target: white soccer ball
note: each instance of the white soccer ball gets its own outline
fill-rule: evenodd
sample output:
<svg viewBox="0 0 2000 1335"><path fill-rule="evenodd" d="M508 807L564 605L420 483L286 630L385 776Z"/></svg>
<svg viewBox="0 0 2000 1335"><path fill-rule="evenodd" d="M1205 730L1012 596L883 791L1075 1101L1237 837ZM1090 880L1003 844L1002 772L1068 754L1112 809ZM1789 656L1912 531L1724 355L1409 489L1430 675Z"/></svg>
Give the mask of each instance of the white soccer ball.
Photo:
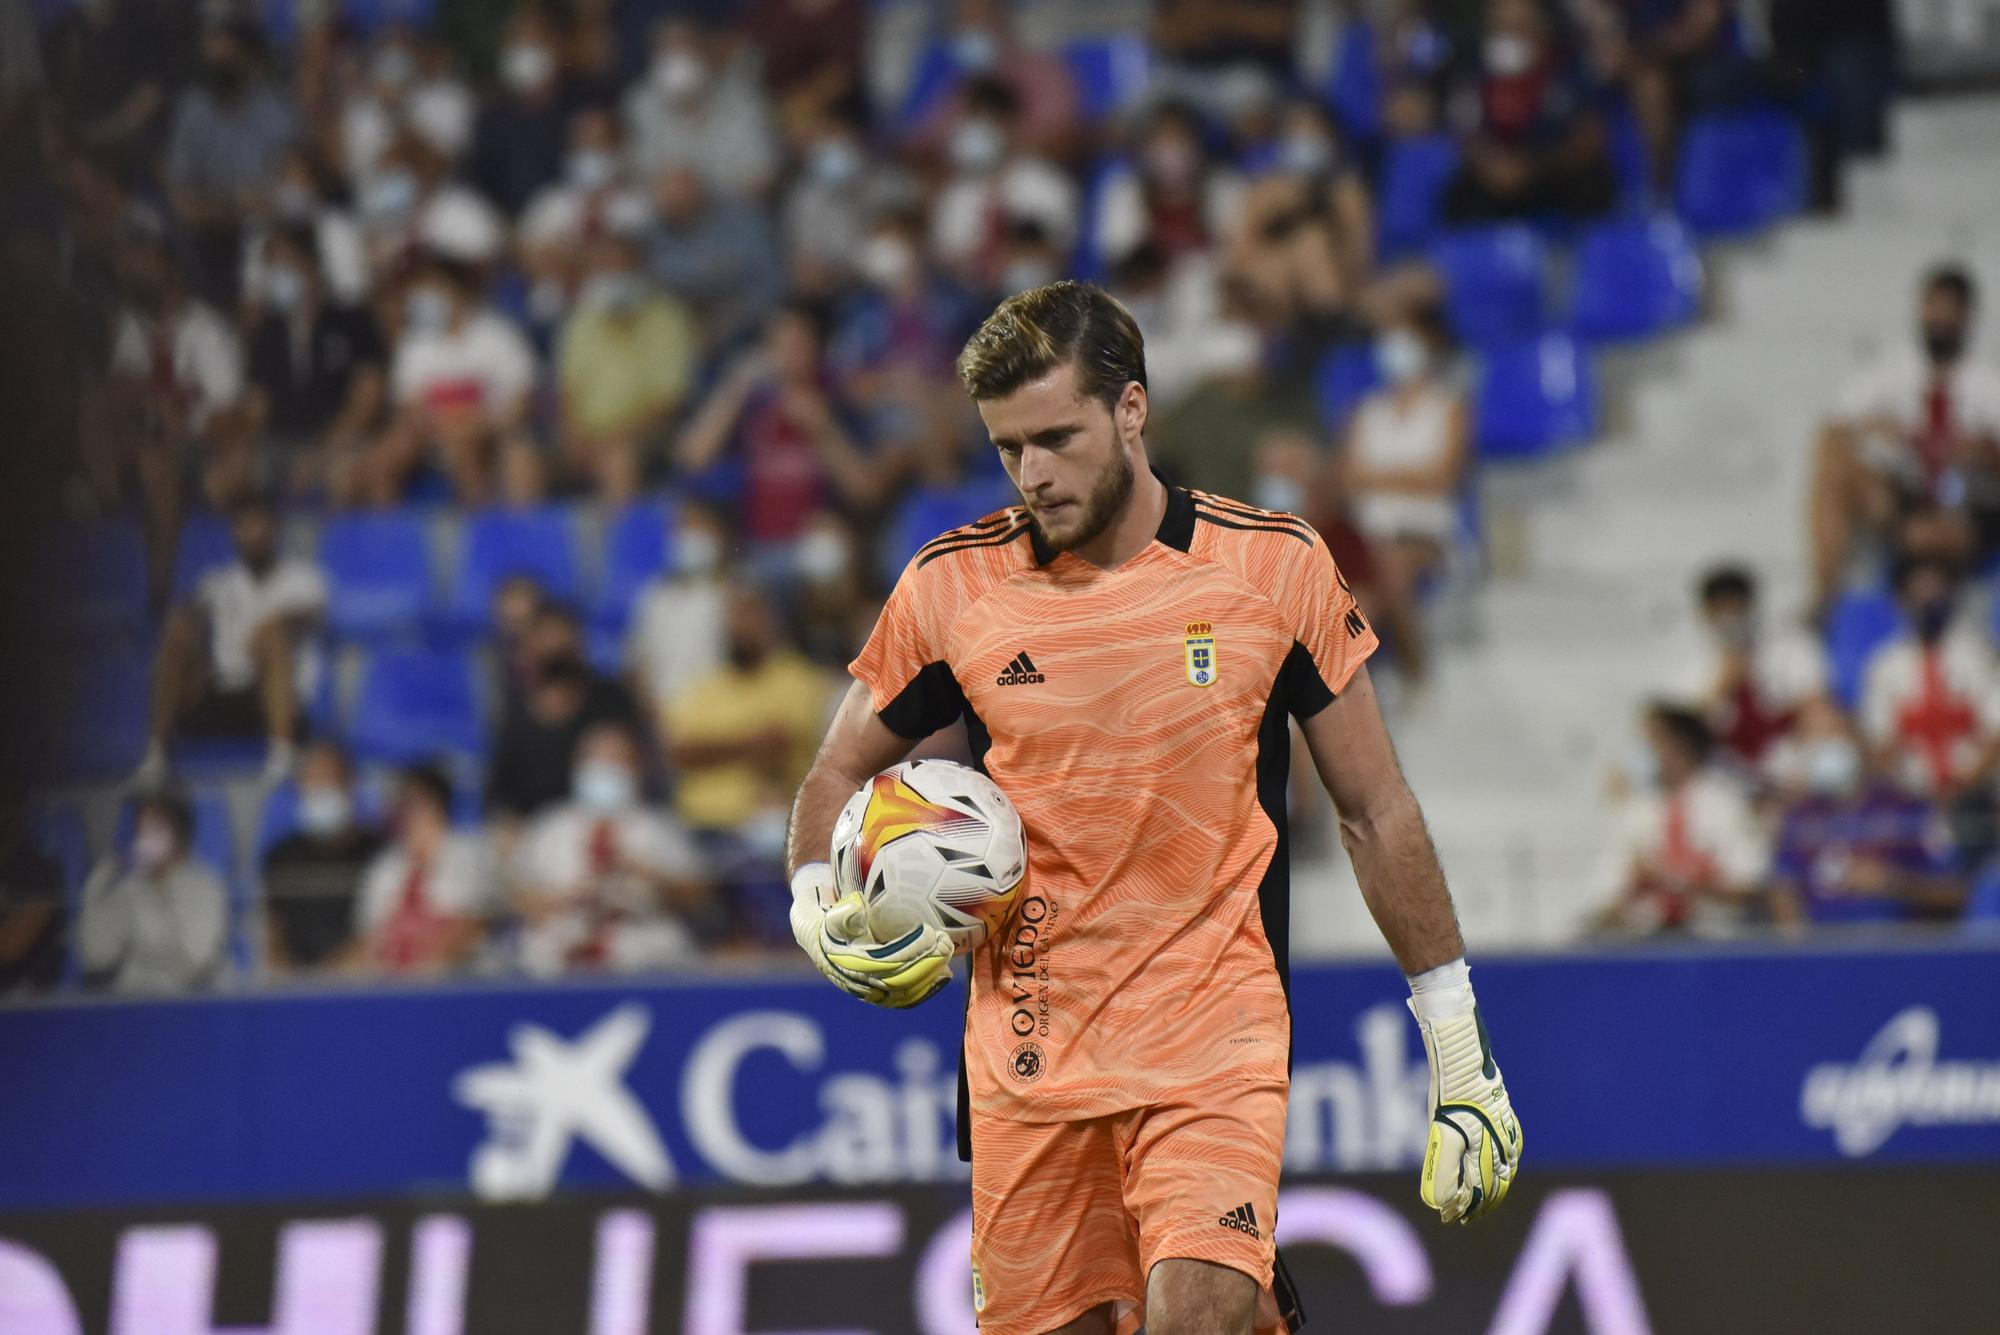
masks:
<svg viewBox="0 0 2000 1335"><path fill-rule="evenodd" d="M846 803L833 829L832 854L840 889L862 893L872 937L886 945L924 924L944 929L960 955L975 948L1003 925L1025 880L1027 868L1025 835L1019 816L999 787L977 771L946 760L917 760L896 765L871 778Z"/></svg>

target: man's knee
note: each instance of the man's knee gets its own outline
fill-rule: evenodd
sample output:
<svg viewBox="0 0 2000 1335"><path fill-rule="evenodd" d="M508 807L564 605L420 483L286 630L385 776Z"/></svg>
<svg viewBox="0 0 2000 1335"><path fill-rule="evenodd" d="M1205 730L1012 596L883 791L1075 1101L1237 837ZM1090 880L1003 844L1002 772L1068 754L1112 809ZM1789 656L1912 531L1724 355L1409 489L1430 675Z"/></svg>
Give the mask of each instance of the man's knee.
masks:
<svg viewBox="0 0 2000 1335"><path fill-rule="evenodd" d="M251 633L249 644L251 655L261 671L289 671L291 659L291 637L289 628L280 620L274 618L261 623Z"/></svg>
<svg viewBox="0 0 2000 1335"><path fill-rule="evenodd" d="M1258 1291L1255 1281L1242 1272L1215 1263L1178 1257L1156 1263L1148 1279L1147 1302L1147 1335L1251 1335Z"/></svg>

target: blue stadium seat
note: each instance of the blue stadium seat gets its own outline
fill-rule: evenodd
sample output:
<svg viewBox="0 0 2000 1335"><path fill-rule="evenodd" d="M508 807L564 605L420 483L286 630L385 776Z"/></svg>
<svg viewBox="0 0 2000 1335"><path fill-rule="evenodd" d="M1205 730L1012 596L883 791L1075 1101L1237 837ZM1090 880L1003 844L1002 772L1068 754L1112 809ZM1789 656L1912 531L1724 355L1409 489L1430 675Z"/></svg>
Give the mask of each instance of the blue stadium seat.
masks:
<svg viewBox="0 0 2000 1335"><path fill-rule="evenodd" d="M1477 438L1481 457L1488 460L1528 459L1542 456L1564 446L1586 440L1597 431L1598 395L1594 369L1586 349L1568 334L1548 333L1537 338L1487 349L1477 405Z"/></svg>
<svg viewBox="0 0 2000 1335"><path fill-rule="evenodd" d="M1067 43L1061 52L1076 82L1082 114L1089 120L1104 120L1120 114L1138 103L1146 94L1151 78L1151 51L1146 38L1136 33L1121 31L1078 38Z"/></svg>
<svg viewBox="0 0 2000 1335"><path fill-rule="evenodd" d="M1378 245L1384 256L1395 257L1421 250L1432 240L1440 227L1443 195L1459 166L1460 152L1452 137L1442 134L1392 142L1385 154L1378 203Z"/></svg>
<svg viewBox="0 0 2000 1335"><path fill-rule="evenodd" d="M487 746L479 690L470 654L445 650L398 647L377 650L363 671L349 730L349 746L358 761L408 765L446 754L482 754Z"/></svg>
<svg viewBox="0 0 2000 1335"><path fill-rule="evenodd" d="M425 517L414 511L404 510L384 513L346 515L329 520L321 536L318 555L330 586L326 622L333 635L348 640L375 640L418 630L434 606L434 573Z"/></svg>
<svg viewBox="0 0 2000 1335"><path fill-rule="evenodd" d="M80 888L89 871L89 845L84 818L79 806L69 802L39 802L30 808L27 822L31 840L38 849L50 857L61 867L66 887L72 892Z"/></svg>
<svg viewBox="0 0 2000 1335"><path fill-rule="evenodd" d="M905 495L889 518L879 553L880 569L885 582L893 583L916 550L938 535L1018 501L1018 496L1004 479L976 476L949 488L918 484Z"/></svg>
<svg viewBox="0 0 2000 1335"><path fill-rule="evenodd" d="M1892 594L1878 589L1844 593L1831 608L1824 631L1831 689L1844 708L1851 710L1858 706L1868 660L1879 646L1901 634L1904 619Z"/></svg>
<svg viewBox="0 0 2000 1335"><path fill-rule="evenodd" d="M53 534L43 555L45 576L35 582L47 601L55 629L82 638L96 638L130 633L141 628L147 617L147 570L143 539L136 525L118 521L63 526Z"/></svg>
<svg viewBox="0 0 2000 1335"><path fill-rule="evenodd" d="M1521 224L1461 230L1445 236L1431 246L1431 258L1447 284L1447 312L1455 334L1471 344L1483 345L1527 338L1539 332L1545 324L1546 245L1533 229Z"/></svg>
<svg viewBox="0 0 2000 1335"><path fill-rule="evenodd" d="M1744 235L1758 231L1774 221L1804 208L1808 181L1806 149L1800 128L1784 113L1769 109L1694 118L1686 127L1681 138L1676 197L1677 208L1690 227L1705 235Z"/></svg>
<svg viewBox="0 0 2000 1335"><path fill-rule="evenodd" d="M1652 167L1650 151L1636 116L1628 105L1621 101L1605 112L1608 149L1618 183L1618 209L1626 214L1645 214L1653 208Z"/></svg>
<svg viewBox="0 0 2000 1335"><path fill-rule="evenodd" d="M1965 924L1974 930L1987 933L2000 932L2000 859L1988 864L1974 880L1964 914Z"/></svg>
<svg viewBox="0 0 2000 1335"><path fill-rule="evenodd" d="M67 664L53 677L55 691L46 720L50 731L45 744L53 780L122 779L137 766L145 751L151 690L151 657L142 653L102 653L89 655Z"/></svg>
<svg viewBox="0 0 2000 1335"><path fill-rule="evenodd" d="M667 568L673 537L673 513L671 505L654 498L636 503L608 521L604 535L603 554L593 619L609 628L623 628L632 608L644 585Z"/></svg>
<svg viewBox="0 0 2000 1335"><path fill-rule="evenodd" d="M462 529L458 571L452 606L452 620L460 630L482 629L489 619L491 599L500 585L511 576L526 575L534 578L557 599L574 600L581 589L576 539L568 512L557 506L545 506L529 509L488 509L468 516Z"/></svg>
<svg viewBox="0 0 2000 1335"><path fill-rule="evenodd" d="M1381 384L1382 377L1373 343L1352 343L1331 349L1321 361L1316 378L1316 398L1321 420L1328 431L1337 433L1345 429L1350 416L1363 397Z"/></svg>
<svg viewBox="0 0 2000 1335"><path fill-rule="evenodd" d="M1672 217L1618 219L1597 225L1584 236L1577 252L1571 329L1582 338L1605 341L1642 338L1688 323L1699 314L1703 279L1702 264L1688 230Z"/></svg>
<svg viewBox="0 0 2000 1335"><path fill-rule="evenodd" d="M949 44L942 40L934 39L926 43L913 62L909 81L903 98L896 110L890 128L894 135L905 135L913 132L929 113L934 105L956 88L962 77L962 72Z"/></svg>
<svg viewBox="0 0 2000 1335"><path fill-rule="evenodd" d="M188 516L178 538L172 584L175 599L186 598L207 571L234 563L236 555L227 517L211 512L198 512Z"/></svg>
<svg viewBox="0 0 2000 1335"><path fill-rule="evenodd" d="M1365 21L1350 21L1342 27L1327 88L1328 102L1344 133L1355 142L1373 141L1380 133L1383 90L1376 55L1375 33L1371 24Z"/></svg>

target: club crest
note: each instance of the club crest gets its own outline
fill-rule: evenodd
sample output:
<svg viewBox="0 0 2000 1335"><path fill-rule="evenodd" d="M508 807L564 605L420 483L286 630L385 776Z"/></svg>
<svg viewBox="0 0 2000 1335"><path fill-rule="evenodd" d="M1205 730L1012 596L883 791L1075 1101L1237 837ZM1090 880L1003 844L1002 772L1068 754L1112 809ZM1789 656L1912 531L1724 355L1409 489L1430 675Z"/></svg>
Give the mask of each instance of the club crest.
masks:
<svg viewBox="0 0 2000 1335"><path fill-rule="evenodd" d="M1214 684L1218 676L1216 644L1212 623L1205 621L1186 622L1184 645L1186 676L1189 683L1197 687L1207 687Z"/></svg>

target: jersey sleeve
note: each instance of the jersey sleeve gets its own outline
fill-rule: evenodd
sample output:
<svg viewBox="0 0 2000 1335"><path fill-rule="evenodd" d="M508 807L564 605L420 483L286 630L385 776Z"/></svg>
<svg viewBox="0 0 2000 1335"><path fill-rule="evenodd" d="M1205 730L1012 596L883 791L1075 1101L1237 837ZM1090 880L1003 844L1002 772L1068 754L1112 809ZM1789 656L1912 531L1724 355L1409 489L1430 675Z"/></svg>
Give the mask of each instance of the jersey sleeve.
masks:
<svg viewBox="0 0 2000 1335"><path fill-rule="evenodd" d="M964 696L943 652L954 601L944 596L938 577L921 573L914 560L902 573L861 652L848 667L851 675L869 688L872 706L883 723L899 736L913 741L922 739L955 721L964 709Z"/></svg>
<svg viewBox="0 0 2000 1335"><path fill-rule="evenodd" d="M1287 710L1301 720L1312 717L1334 700L1380 643L1322 540L1315 537L1309 549L1298 553L1273 592L1294 633L1294 647L1283 670L1281 684Z"/></svg>

